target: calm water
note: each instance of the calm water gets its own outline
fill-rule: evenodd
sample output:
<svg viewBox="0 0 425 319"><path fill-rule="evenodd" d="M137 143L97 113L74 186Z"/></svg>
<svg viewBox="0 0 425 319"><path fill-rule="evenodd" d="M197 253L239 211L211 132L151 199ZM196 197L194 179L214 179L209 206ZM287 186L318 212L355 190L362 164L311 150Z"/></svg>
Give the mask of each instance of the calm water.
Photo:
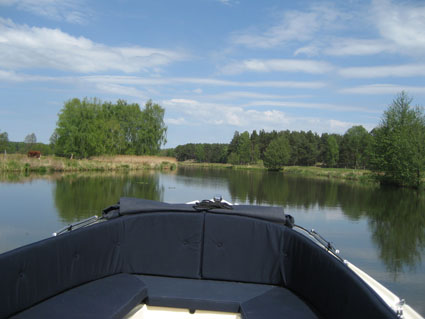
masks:
<svg viewBox="0 0 425 319"><path fill-rule="evenodd" d="M353 184L287 176L274 172L201 169L180 169L176 172L145 172L126 174L84 174L18 178L14 176L0 176L0 253L49 236L52 232L74 221L100 213L101 209L117 202L121 196L132 196L171 202L185 202L196 199L207 199L218 193L231 202L267 205L283 205L286 212L294 216L296 223L307 228L313 228L334 244L341 252L342 257L351 261L403 298L425 317L425 195L412 190L375 188Z"/></svg>

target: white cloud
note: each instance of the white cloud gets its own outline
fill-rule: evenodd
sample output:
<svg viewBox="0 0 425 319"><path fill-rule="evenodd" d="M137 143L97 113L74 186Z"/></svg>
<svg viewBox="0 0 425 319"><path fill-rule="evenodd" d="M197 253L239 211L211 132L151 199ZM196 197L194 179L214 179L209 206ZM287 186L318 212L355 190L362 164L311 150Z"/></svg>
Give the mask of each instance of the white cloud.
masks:
<svg viewBox="0 0 425 319"><path fill-rule="evenodd" d="M65 21L71 23L82 24L86 23L89 10L83 0L0 0L0 6L14 6L18 9L51 19L59 21Z"/></svg>
<svg viewBox="0 0 425 319"><path fill-rule="evenodd" d="M260 127L279 124L283 125L288 122L284 113L280 111L272 110L263 111L251 110L245 110L243 107L223 104L203 102L194 100L184 99L170 99L162 102L162 105L167 108L173 109L183 113L188 117L192 118L193 121L186 119L187 122L198 124L219 125L228 125L240 127L249 127L253 125L262 126Z"/></svg>
<svg viewBox="0 0 425 319"><path fill-rule="evenodd" d="M406 64L404 65L395 65L381 66L359 67L343 68L339 70L339 74L345 77L354 78L367 78L390 77L416 77L414 76L425 77L425 64Z"/></svg>
<svg viewBox="0 0 425 319"><path fill-rule="evenodd" d="M135 98L147 100L148 98L145 92L133 87L119 85L115 84L105 83L100 83L95 86L98 90L99 90L106 93L121 96L135 97Z"/></svg>
<svg viewBox="0 0 425 319"><path fill-rule="evenodd" d="M180 118L165 118L165 123L169 125L186 125L188 124L186 120L182 117L178 117Z"/></svg>
<svg viewBox="0 0 425 319"><path fill-rule="evenodd" d="M276 99L301 98L310 97L310 95L282 95L268 94L249 91L231 91L229 92L224 92L216 94L206 95L204 97L209 99L222 100L245 99Z"/></svg>
<svg viewBox="0 0 425 319"><path fill-rule="evenodd" d="M262 31L250 30L233 34L233 43L250 47L267 49L282 45L291 42L309 41L313 39L316 33L331 26L335 29L336 21L341 18L342 14L328 5L330 4L323 4L314 6L307 11L287 11L282 14L280 19L273 25Z"/></svg>
<svg viewBox="0 0 425 319"><path fill-rule="evenodd" d="M393 44L381 39L363 39L341 38L333 38L327 47L323 49L323 53L328 55L335 56L346 56L373 55L378 54L383 52L392 53L396 52L396 49Z"/></svg>
<svg viewBox="0 0 425 319"><path fill-rule="evenodd" d="M425 87L415 86L407 86L391 84L373 84L369 85L365 85L342 89L341 88L340 93L351 94L377 95L381 94L385 95L387 94L396 95L402 91L406 91L407 93L416 94L421 94L419 95L425 94Z"/></svg>
<svg viewBox="0 0 425 319"><path fill-rule="evenodd" d="M355 14L355 18L351 19L344 19L343 25L351 31L360 30L363 34L359 38L335 35L328 33L322 32L319 37L311 37L305 41L310 41L295 51L295 55L304 54L308 56L316 56L322 53L326 55L335 56L360 56L373 55L385 53L406 55L409 56L423 56L425 49L425 6L423 2L399 2L388 0L373 0L371 5L365 6ZM315 34L319 34L322 29L322 27L316 29ZM334 15L336 21L338 21L338 15ZM311 30L315 30L314 26Z"/></svg>
<svg viewBox="0 0 425 319"><path fill-rule="evenodd" d="M327 103L315 103L307 102L285 101L254 101L244 105L249 107L258 106L264 107L269 106L275 107L298 108L314 109L323 110L328 110L342 112L357 112L376 113L376 111L367 108L355 106L343 105L339 105Z"/></svg>
<svg viewBox="0 0 425 319"><path fill-rule="evenodd" d="M330 121L329 119L329 124L330 128L334 130L337 129L337 130L341 129L346 130L355 125L356 125L355 123L342 121L336 120L331 119Z"/></svg>
<svg viewBox="0 0 425 319"><path fill-rule="evenodd" d="M328 72L333 69L332 65L326 62L310 60L290 59L273 59L267 60L251 59L228 64L221 68L221 72L225 74L236 74L249 71L254 72L300 72L314 74L320 74Z"/></svg>
<svg viewBox="0 0 425 319"><path fill-rule="evenodd" d="M41 28L15 24L11 21L0 18L0 67L11 70L26 68L42 68L87 73L111 70L115 70L129 73L149 70L169 64L176 61L184 59L184 55L180 53L161 49L137 47L112 47L97 43L83 37L75 37L58 29Z"/></svg>
<svg viewBox="0 0 425 319"><path fill-rule="evenodd" d="M390 42L399 49L397 51L407 54L422 54L425 50L425 6L423 2L414 2L406 3L396 2L394 3L388 0L373 0L373 11L377 27L382 37Z"/></svg>
<svg viewBox="0 0 425 319"><path fill-rule="evenodd" d="M259 88L282 88L305 89L319 89L328 85L324 82L316 81L233 81L210 78L192 78L188 77L172 78L174 77L166 78L153 78L130 76L86 76L81 79L83 79L88 82L100 82L139 85L170 85L193 84L197 86L203 85L204 86L240 87Z"/></svg>

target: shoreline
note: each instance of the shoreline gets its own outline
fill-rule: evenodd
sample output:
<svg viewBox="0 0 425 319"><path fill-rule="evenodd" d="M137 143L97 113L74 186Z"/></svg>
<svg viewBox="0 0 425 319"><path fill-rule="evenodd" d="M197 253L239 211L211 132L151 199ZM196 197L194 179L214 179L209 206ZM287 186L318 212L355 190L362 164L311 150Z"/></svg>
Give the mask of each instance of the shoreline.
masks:
<svg viewBox="0 0 425 319"><path fill-rule="evenodd" d="M284 175L286 174L290 175L299 176L331 179L352 181L370 184L379 184L374 178L373 174L370 170L364 169L331 168L318 167L316 166L284 166L280 172ZM224 169L247 170L257 170L268 171L263 165L239 165L212 163L178 162L178 167L190 167L205 168Z"/></svg>
<svg viewBox="0 0 425 319"><path fill-rule="evenodd" d="M173 170L177 168L177 163L176 159L171 157L151 156L137 156L127 155L105 156L94 157L89 159L71 159L53 156L43 156L39 159L35 158L29 158L25 155L21 154L10 154L6 156L0 156L0 172L23 173L44 173L67 172L100 171L126 171L130 170L165 169Z"/></svg>
<svg viewBox="0 0 425 319"><path fill-rule="evenodd" d="M186 168L190 167L199 168L225 169L244 170L254 170L267 171L267 168L260 164L238 165L215 163L178 162L174 157L154 156L118 155L112 156L100 156L87 159L71 159L53 156L42 156L41 159L29 158L25 155L21 154L10 154L6 156L0 156L0 172L5 173L15 173L26 174L35 173L48 174L60 172L119 171L158 170L174 170L178 168ZM371 184L377 184L371 171L362 169L328 168L313 166L284 166L280 173L284 174L299 176L353 181Z"/></svg>

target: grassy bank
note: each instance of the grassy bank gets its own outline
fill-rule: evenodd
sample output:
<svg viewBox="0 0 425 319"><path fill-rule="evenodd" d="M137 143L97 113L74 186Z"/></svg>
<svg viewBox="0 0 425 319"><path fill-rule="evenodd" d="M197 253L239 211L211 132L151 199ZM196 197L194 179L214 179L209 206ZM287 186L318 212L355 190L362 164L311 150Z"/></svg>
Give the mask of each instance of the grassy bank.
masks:
<svg viewBox="0 0 425 319"><path fill-rule="evenodd" d="M149 156L129 156L125 155L113 156L103 156L80 160L51 156L42 156L41 159L29 158L25 155L17 154L0 155L0 172L30 173L33 172L41 173L64 172L105 171L160 169L167 169L174 170L177 166L182 167L213 168L222 169L255 170L267 170L261 163L250 165L239 165L212 163L198 163L190 161L177 163L176 159L171 157ZM337 168L331 168L295 166L285 166L283 169L283 174L287 174L303 176L357 181L366 182L374 182L372 174L369 170L360 170Z"/></svg>
<svg viewBox="0 0 425 319"><path fill-rule="evenodd" d="M335 168L326 168L311 166L306 167L302 166L287 166L283 169L285 174L291 174L304 176L337 179L357 181L371 183L376 183L376 182L371 171L363 169L357 169Z"/></svg>
<svg viewBox="0 0 425 319"><path fill-rule="evenodd" d="M282 173L287 174L309 177L325 178L334 179L357 181L369 183L376 183L373 177L373 173L371 171L362 169L329 168L327 168L313 166L284 166ZM237 169L260 170L267 170L262 164L250 165L233 165L229 164L207 163L183 162L178 162L179 167L191 167L210 168Z"/></svg>
<svg viewBox="0 0 425 319"><path fill-rule="evenodd" d="M25 155L17 154L0 155L0 171L7 172L14 172L25 173L36 172L40 173L55 172L100 171L132 170L155 169L175 169L177 165L175 159L170 157L140 156L105 156L79 160L52 156L43 156L39 159L33 158L29 158Z"/></svg>

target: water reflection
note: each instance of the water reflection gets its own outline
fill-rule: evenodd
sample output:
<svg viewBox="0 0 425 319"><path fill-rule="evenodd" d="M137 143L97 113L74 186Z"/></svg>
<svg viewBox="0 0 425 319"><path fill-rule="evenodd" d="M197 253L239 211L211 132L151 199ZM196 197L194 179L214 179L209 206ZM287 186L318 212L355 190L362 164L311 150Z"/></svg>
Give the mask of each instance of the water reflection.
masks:
<svg viewBox="0 0 425 319"><path fill-rule="evenodd" d="M53 191L54 202L57 209L58 213L62 220L68 223L98 214L104 208L117 202L120 197L138 197L155 200L163 200L163 186L159 184L159 177L157 172L147 172L120 174L104 174L66 175L57 179Z"/></svg>

